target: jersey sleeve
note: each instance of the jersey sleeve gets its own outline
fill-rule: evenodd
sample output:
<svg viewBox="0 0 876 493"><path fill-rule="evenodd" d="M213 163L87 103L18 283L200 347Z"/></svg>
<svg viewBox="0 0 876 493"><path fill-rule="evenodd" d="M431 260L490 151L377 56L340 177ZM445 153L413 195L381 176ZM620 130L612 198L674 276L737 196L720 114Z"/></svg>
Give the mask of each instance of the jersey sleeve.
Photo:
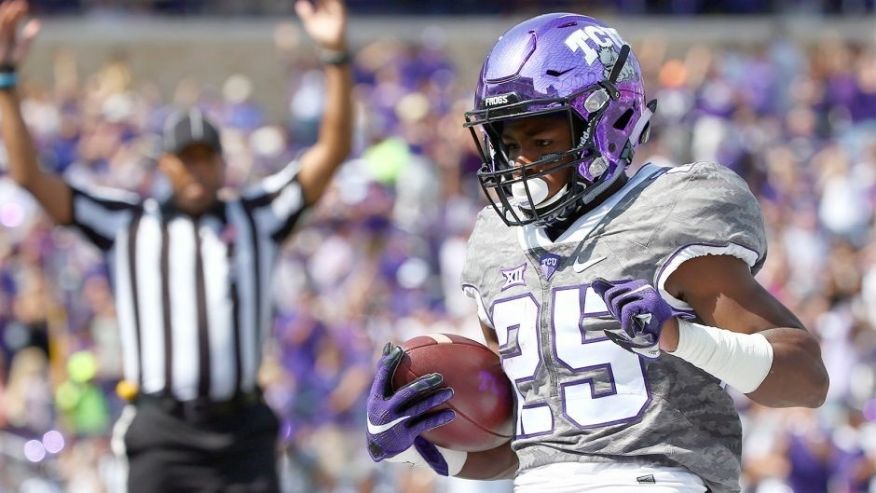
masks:
<svg viewBox="0 0 876 493"><path fill-rule="evenodd" d="M656 269L654 283L668 302L678 309L691 310L688 304L670 295L665 289L666 279L687 260L708 255L728 255L739 258L747 264L754 274L759 270L766 258L767 252L767 242L762 215L758 202L743 179L730 169L712 162L698 162L671 169L657 180L661 183L656 183L671 203L663 224L651 245L667 253L662 254Z"/></svg>
<svg viewBox="0 0 876 493"><path fill-rule="evenodd" d="M72 221L71 225L78 229L86 238L103 251L109 251L113 246L118 232L129 224L132 217L142 211L142 201L139 196L133 193L121 190L107 188L89 187L77 184L68 184L71 189L72 207Z"/></svg>
<svg viewBox="0 0 876 493"><path fill-rule="evenodd" d="M478 215L476 223L468 242L461 281L461 286L465 295L473 299L476 304L478 316L481 323L493 329L493 324L489 316L482 293L483 279L484 274L487 270L487 264L490 260L488 246L485 242L485 230L489 222L489 214L496 214L492 208L484 208Z"/></svg>
<svg viewBox="0 0 876 493"><path fill-rule="evenodd" d="M254 218L256 227L260 234L264 235L279 243L285 240L290 234L306 207L301 186L298 180L299 162L296 160L291 162L283 169L274 175L268 176L242 194L242 204Z"/></svg>

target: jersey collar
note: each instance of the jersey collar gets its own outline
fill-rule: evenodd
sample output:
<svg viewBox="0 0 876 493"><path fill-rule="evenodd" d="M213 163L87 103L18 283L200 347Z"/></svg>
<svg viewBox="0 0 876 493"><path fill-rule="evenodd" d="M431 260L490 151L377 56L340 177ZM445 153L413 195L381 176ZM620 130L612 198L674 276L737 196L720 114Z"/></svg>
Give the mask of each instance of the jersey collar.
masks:
<svg viewBox="0 0 876 493"><path fill-rule="evenodd" d="M551 240L543 227L533 225L517 226L518 240L523 248L527 250L539 247L545 249L558 244L582 241L608 213L612 211L627 194L645 181L653 179L667 171L669 168L650 163L643 166L623 187L597 207L585 213L570 225L555 241Z"/></svg>

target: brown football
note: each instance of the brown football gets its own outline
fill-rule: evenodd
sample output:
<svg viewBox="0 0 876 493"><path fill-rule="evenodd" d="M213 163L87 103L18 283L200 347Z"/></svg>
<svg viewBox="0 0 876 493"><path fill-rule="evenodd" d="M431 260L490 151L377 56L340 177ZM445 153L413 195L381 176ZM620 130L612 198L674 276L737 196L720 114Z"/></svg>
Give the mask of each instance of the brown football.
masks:
<svg viewBox="0 0 876 493"><path fill-rule="evenodd" d="M512 437L514 428L514 399L511 384L503 372L499 357L488 348L476 341L454 334L433 334L412 338L401 345L405 353L400 362L393 377L393 388L397 389L421 376L439 372L444 378L444 385L454 390L454 397L440 408L449 407L455 411L456 417L453 421L423 434L424 438L437 445L450 449L471 452L492 449L506 442Z"/></svg>

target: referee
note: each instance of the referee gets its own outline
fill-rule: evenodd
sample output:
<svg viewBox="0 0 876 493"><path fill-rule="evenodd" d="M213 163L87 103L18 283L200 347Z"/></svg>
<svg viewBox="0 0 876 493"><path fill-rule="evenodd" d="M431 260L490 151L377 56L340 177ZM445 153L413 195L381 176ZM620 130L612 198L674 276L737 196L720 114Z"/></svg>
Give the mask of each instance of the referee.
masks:
<svg viewBox="0 0 876 493"><path fill-rule="evenodd" d="M348 63L345 7L340 0L299 0L295 6L306 31L322 50L326 85L325 112L316 144L281 171L230 201L219 197L225 170L218 129L196 108L170 118L163 137L165 153L158 164L172 184L173 196L165 201L139 198L126 192L91 189L72 185L39 167L33 143L24 123L16 90L17 68L39 26L30 21L17 33L29 6L25 0L9 0L0 4L0 124L13 180L30 192L58 224L75 226L105 254L110 268L121 333L126 382L131 388L131 402L116 425L115 442L125 450L129 466L128 489L132 492L278 492L275 451L278 421L261 397L257 381L262 346L271 325L268 287L279 246L290 234L303 210L317 201L350 150L352 126L351 78Z"/></svg>

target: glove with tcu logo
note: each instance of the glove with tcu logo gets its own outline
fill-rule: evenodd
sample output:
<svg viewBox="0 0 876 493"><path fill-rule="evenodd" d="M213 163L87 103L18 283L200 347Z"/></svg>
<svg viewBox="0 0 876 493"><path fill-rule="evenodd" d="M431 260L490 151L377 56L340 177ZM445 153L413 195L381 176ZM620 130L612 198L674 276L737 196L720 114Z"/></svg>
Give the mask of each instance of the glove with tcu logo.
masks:
<svg viewBox="0 0 876 493"><path fill-rule="evenodd" d="M441 475L448 475L456 464L448 465L448 459L439 448L420 436L424 432L447 423L456 417L452 410L431 411L436 407L449 400L453 395L452 389L440 387L444 378L439 374L425 375L392 393L392 377L403 354L403 349L388 342L383 350L383 355L378 364L377 371L367 402L367 441L369 453L374 461L409 462L417 465L426 464Z"/></svg>
<svg viewBox="0 0 876 493"><path fill-rule="evenodd" d="M621 323L619 329L605 331L605 335L614 342L625 349L650 359L656 359L660 355L659 340L663 324L673 317L690 319L694 318L693 314L673 309L660 295L655 288L644 280L629 280L612 282L598 277L592 283L593 289L604 301L610 314Z"/></svg>

